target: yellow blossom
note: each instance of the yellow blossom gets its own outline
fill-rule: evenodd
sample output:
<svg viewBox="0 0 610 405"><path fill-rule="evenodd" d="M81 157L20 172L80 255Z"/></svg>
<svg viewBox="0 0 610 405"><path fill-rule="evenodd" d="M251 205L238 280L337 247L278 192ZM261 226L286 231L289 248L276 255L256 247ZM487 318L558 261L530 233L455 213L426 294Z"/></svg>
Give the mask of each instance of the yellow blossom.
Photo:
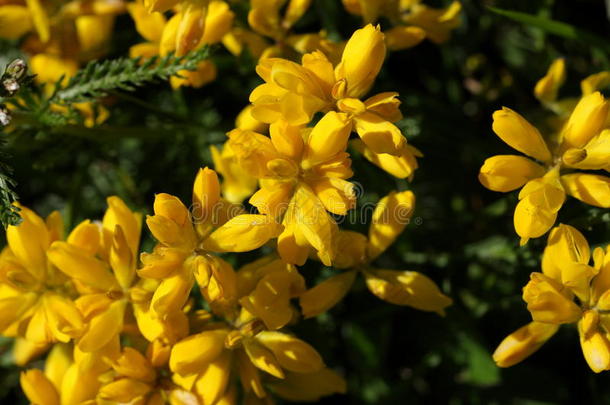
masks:
<svg viewBox="0 0 610 405"><path fill-rule="evenodd" d="M609 133L602 131L608 114L608 103L599 92L593 92L580 100L567 120L559 135L558 142L543 138L540 132L519 114L505 107L494 113L493 131L506 143L534 160L516 155L498 155L487 159L480 170L479 179L484 186L495 191L507 192L523 187L519 195L519 202L515 210L514 219L515 230L521 238L521 244L525 244L529 239L539 237L546 233L553 225L567 194L591 205L605 207L610 206L610 178L603 175L573 172L572 169L596 170L607 169L610 152L608 148ZM558 62L538 86L539 96L546 100L553 100L555 89L560 83L562 65ZM569 170L569 174L562 173Z"/></svg>
<svg viewBox="0 0 610 405"><path fill-rule="evenodd" d="M610 307L610 245L606 249L596 248L592 253L584 236L576 229L567 225L560 225L551 231L542 261L542 273L532 273L530 282L523 289L523 297L532 316L533 322L521 328L504 339L494 354L494 359L500 367L509 367L521 361L539 349L542 344L555 334L560 324L571 323L577 325L584 358L592 370L597 373L610 369L610 342L607 337L609 324L607 311ZM593 256L593 265L588 263Z"/></svg>

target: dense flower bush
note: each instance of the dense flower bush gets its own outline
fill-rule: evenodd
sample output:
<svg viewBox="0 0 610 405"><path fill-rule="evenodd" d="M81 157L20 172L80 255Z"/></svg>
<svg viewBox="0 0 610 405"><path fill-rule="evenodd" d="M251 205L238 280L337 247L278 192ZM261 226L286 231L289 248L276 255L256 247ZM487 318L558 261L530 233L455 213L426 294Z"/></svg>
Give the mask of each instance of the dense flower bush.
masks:
<svg viewBox="0 0 610 405"><path fill-rule="evenodd" d="M610 395L604 385L588 396L578 391L597 384L595 374L610 369L610 118L605 92L610 84L610 47L598 36L604 13L586 8L596 23L586 27L550 20L553 11L574 23L571 9L540 3L540 14L509 11L514 5L495 2L396 0L0 0L0 215L6 242L0 254L0 391L10 403L57 404L268 404L298 402L341 403L512 403L521 399L566 402ZM534 377L568 384L549 394ZM556 335L546 354L518 365ZM585 361L572 354L573 336L578 335ZM517 311L519 286L531 319ZM571 69L584 77L575 91ZM563 339L560 325L574 325Z"/></svg>

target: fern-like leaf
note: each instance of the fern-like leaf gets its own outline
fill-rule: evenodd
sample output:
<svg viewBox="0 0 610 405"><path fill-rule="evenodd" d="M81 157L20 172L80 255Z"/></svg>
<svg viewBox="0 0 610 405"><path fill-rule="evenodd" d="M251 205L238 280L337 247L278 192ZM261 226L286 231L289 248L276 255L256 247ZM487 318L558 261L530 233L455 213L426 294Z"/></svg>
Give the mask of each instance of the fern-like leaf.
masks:
<svg viewBox="0 0 610 405"><path fill-rule="evenodd" d="M19 214L20 208L13 204L13 203L17 201L17 196L13 189L17 183L11 178L12 172L12 168L2 161L0 161L0 222L5 229L10 225L18 225L22 220ZM0 159L4 160L6 158L6 154L0 150ZM3 139L0 143L0 148L4 147L5 142Z"/></svg>
<svg viewBox="0 0 610 405"><path fill-rule="evenodd" d="M67 104L77 102L84 102L107 95L111 91L116 90L133 91L137 87L149 82L166 79L184 70L196 70L199 63L209 57L209 47L204 47L181 56L170 54L162 58L154 57L143 60L139 58L122 58L100 62L94 61L89 63L74 76L63 86L58 84L49 102Z"/></svg>

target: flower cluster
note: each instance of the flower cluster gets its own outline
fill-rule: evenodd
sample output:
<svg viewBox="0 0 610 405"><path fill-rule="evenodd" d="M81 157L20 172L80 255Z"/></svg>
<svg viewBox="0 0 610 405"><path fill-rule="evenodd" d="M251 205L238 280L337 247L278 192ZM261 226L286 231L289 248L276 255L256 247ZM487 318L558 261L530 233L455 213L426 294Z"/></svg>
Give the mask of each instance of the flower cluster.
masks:
<svg viewBox="0 0 610 405"><path fill-rule="evenodd" d="M609 103L599 91L610 83L610 73L602 72L589 76L581 82L582 96L577 99L558 99L558 92L566 77L565 59L557 59L551 65L547 73L535 86L534 94L543 106L555 114L548 122L550 136L545 137L521 115L505 107L493 114L493 130L505 143L528 156L510 155L498 155L487 159L480 170L479 179L484 186L492 190L506 192L521 188L519 199L514 215L514 226L523 246L529 239L542 236L552 228L567 194L594 207L610 208L610 152ZM561 224L551 230L542 259L542 272L534 272L522 292L533 321L506 337L500 344L492 356L499 367L507 367L517 364L537 350L554 335L562 324L576 324L584 357L591 369L597 373L610 369L610 349L608 316L610 307L610 247L598 247L592 252L584 236L575 227Z"/></svg>
<svg viewBox="0 0 610 405"><path fill-rule="evenodd" d="M515 229L524 245L529 239L543 236L555 223L558 213L568 195L590 205L605 208L610 208L610 178L602 172L610 172L610 131L608 127L609 103L599 91L609 81L607 72L591 76L582 82L583 95L579 100L556 102L557 90L565 78L564 61L559 59L550 68L546 76L536 84L535 94L544 104L559 113L559 122L555 122L557 130L552 132L546 138L520 114L506 107L493 113L493 130L507 145L528 156L512 155L497 155L486 160L480 170L479 179L484 186L494 191L508 192L521 188L514 216Z"/></svg>
<svg viewBox="0 0 610 405"><path fill-rule="evenodd" d="M21 374L21 386L31 402L38 404L118 403L235 404L240 397L247 403L273 403L273 396L292 401L317 401L321 396L346 392L346 383L338 373L326 366L319 352L288 329L300 320L317 316L331 309L347 294L359 273L372 294L387 302L441 314L451 302L430 278L418 272L379 268L373 264L404 230L416 207L413 191L392 191L376 204L367 235L340 228L335 216L344 216L357 205L357 195L352 183L351 152L356 152L395 177L412 179L421 153L409 144L395 123L402 117L396 92L380 93L364 99L381 68L386 52L384 33L370 24L352 34L336 65L320 50L304 55L300 64L279 58L262 58L256 70L265 82L251 92L252 105L241 113L222 150L211 148L217 171L204 167L197 172L188 204L165 192L155 195L152 216L134 212L118 197L107 198L108 207L101 221L82 221L65 237L61 215L55 211L45 219L21 205L22 224L7 227L7 246L0 256L0 333L15 338L14 359L22 367L47 352L44 369L31 368ZM147 14L145 2L126 5L149 43L135 46L159 52L168 28L191 17L184 15L158 25L159 14ZM311 260L310 267L333 266L335 274L309 289L299 267ZM205 31L231 19L225 2L209 3ZM151 252L140 252L142 220L156 241ZM242 253L262 249L262 255L236 269L232 265ZM247 197L256 214L239 204Z"/></svg>
<svg viewBox="0 0 610 405"><path fill-rule="evenodd" d="M584 236L576 229L568 225L561 224L551 231L542 261L542 273L536 272L531 274L529 283L523 288L523 298L532 316L532 322L514 332L504 339L494 353L494 359L499 366L504 367L512 366L532 354L554 335L562 324L577 324L583 354L590 368L597 373L610 369L610 343L608 339L610 314L610 245L605 248L598 247L592 252ZM593 265L589 264L593 258Z"/></svg>

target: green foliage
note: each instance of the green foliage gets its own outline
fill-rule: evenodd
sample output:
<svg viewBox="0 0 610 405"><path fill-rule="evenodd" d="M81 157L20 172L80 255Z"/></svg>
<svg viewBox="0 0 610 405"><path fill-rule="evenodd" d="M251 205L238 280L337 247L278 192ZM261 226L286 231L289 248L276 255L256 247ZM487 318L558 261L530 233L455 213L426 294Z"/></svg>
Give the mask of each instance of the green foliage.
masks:
<svg viewBox="0 0 610 405"><path fill-rule="evenodd" d="M61 79L56 85L56 89L47 102L68 104L78 102L92 101L117 90L134 91L136 87L149 83L161 80L166 80L184 70L194 71L198 64L209 57L210 47L203 47L179 57L172 53L162 57L154 57L143 60L139 58L122 58L111 60L90 62L67 82L65 86L61 84Z"/></svg>
<svg viewBox="0 0 610 405"><path fill-rule="evenodd" d="M11 177L12 173L12 168L2 161L6 159L5 153L0 153L0 221L5 229L10 225L18 225L22 220L19 214L19 208L12 204L18 200L18 197L14 190L16 186L16 181ZM1 141L0 146L0 150L4 145L4 141Z"/></svg>
<svg viewBox="0 0 610 405"><path fill-rule="evenodd" d="M528 26L539 28L551 34L572 40L576 40L588 46L593 46L601 48L606 52L610 52L610 45L606 39L593 34L585 30L583 30L566 23L526 13L502 9L489 6L489 10L499 15L504 16Z"/></svg>

